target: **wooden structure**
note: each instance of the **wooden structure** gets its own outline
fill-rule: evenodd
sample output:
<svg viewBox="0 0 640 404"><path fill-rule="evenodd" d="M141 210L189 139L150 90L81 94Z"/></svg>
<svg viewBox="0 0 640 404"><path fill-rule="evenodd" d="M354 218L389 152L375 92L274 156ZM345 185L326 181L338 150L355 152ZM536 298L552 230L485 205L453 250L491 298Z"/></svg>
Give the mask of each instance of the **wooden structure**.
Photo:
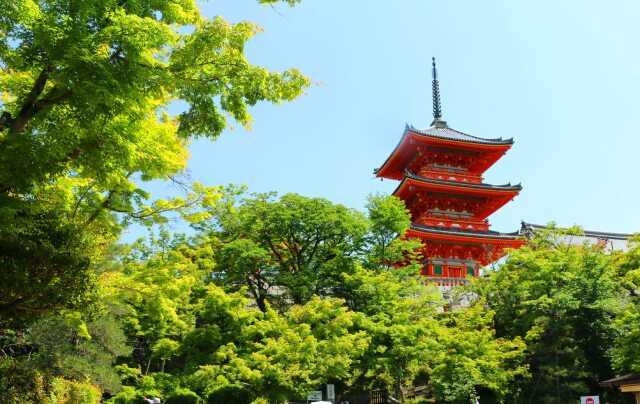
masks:
<svg viewBox="0 0 640 404"><path fill-rule="evenodd" d="M637 374L629 374L624 376L603 381L599 383L601 387L617 388L623 393L629 393L634 395L637 404L640 404L640 374L636 373Z"/></svg>
<svg viewBox="0 0 640 404"><path fill-rule="evenodd" d="M423 274L432 282L442 286L453 286L466 283L466 277L478 277L478 269L504 256L506 248L516 248L524 244L517 232L504 234L490 230L487 217L513 199L522 190L520 185L492 185L484 183L482 175L488 169L508 151L513 143L512 139L486 139L472 136L450 128L442 118L437 72L434 58L433 67L433 102L434 120L428 129L417 129L411 126L406 127L399 143L381 167L374 171L377 177L401 181L393 194L404 201L411 214L412 224L405 237L420 238L425 245L423 253L424 261Z"/></svg>

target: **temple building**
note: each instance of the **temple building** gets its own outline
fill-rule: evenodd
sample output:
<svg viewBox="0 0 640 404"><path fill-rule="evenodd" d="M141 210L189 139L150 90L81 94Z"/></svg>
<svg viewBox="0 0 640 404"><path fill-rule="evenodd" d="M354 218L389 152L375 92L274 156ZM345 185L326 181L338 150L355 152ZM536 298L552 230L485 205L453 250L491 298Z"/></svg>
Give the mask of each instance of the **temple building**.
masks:
<svg viewBox="0 0 640 404"><path fill-rule="evenodd" d="M484 183L482 175L513 146L513 139L488 139L472 136L450 128L442 118L438 78L434 58L432 67L433 105L434 120L428 128L422 130L407 125L399 143L381 167L373 171L377 177L401 181L393 194L403 200L411 214L412 224L405 237L420 238L425 246L423 252L423 274L431 282L440 286L453 286L466 283L468 277L478 277L480 268L505 256L507 248L517 248L525 243L518 233L502 233L491 230L487 217L516 197L522 188L519 184L492 185Z"/></svg>
<svg viewBox="0 0 640 404"><path fill-rule="evenodd" d="M560 232L556 235L558 243L574 246L581 246L585 245L599 246L608 252L617 251L627 251L629 247L628 243L633 234L629 234L581 230L575 233L569 229L553 227ZM548 229L548 226L543 226L522 221L521 224L520 234L525 238L529 238L535 233L543 232Z"/></svg>

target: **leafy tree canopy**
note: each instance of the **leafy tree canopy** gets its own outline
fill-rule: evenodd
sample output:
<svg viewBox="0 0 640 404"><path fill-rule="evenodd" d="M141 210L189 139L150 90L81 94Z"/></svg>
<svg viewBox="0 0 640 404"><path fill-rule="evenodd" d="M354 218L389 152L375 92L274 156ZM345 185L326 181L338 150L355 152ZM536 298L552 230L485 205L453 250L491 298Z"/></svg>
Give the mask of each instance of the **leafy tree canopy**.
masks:
<svg viewBox="0 0 640 404"><path fill-rule="evenodd" d="M189 139L198 136L215 139L234 121L249 127L252 121L248 108L261 101L279 103L297 98L310 83L297 69L274 73L247 61L243 47L261 28L249 22L229 23L220 17L209 19L202 15L194 0L165 1L67 0L0 0L0 141L0 217L3 221L0 237L0 269L2 274L0 310L17 317L54 308L80 306L90 298L92 264L98 264L123 227L134 220L146 224L164 221L163 212L178 211L190 222L206 218L189 208L215 203L219 189L187 183L180 179L187 165ZM167 200L153 200L140 184L152 180L172 181L185 189L185 195ZM184 107L176 117L167 112L172 103ZM274 0L261 0L262 4L274 4ZM286 0L292 7L297 0Z"/></svg>

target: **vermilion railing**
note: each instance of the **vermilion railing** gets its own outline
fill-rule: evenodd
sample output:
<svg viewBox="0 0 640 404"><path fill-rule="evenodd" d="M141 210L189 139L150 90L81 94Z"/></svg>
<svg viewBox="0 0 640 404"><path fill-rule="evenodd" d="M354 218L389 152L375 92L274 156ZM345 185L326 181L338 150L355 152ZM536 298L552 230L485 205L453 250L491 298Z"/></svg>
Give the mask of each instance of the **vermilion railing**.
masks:
<svg viewBox="0 0 640 404"><path fill-rule="evenodd" d="M486 219L481 221L475 220L456 219L440 217L436 217L431 214L423 214L416 219L416 223L427 226L441 227L465 230L489 230L489 223Z"/></svg>

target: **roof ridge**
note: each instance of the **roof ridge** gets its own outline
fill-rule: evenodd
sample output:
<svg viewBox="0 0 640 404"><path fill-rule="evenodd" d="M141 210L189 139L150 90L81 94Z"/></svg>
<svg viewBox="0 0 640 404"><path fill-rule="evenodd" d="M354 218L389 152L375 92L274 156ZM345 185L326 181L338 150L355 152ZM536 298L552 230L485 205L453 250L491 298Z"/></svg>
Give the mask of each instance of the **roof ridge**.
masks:
<svg viewBox="0 0 640 404"><path fill-rule="evenodd" d="M594 237L601 236L604 238L608 238L627 239L633 236L638 233L627 234L629 233L616 233L596 231L586 230L581 228L585 236L592 236ZM540 225L526 222L522 221L522 225L540 229L547 229L548 227L544 225ZM560 227L556 227L555 229L562 230L569 230L569 228ZM570 234L577 236L582 236L582 234Z"/></svg>
<svg viewBox="0 0 640 404"><path fill-rule="evenodd" d="M438 137L442 137L435 134L427 133L427 131L432 130L452 131L458 134L466 136L479 141L486 142L491 142L507 144L508 143L513 143L513 138L506 139L502 139L502 137L496 138L483 138L468 134L464 132L448 127L440 127L433 125L425 129L420 129L415 127L411 125L406 124L406 130L411 130L416 132L420 134L427 134L431 136Z"/></svg>

